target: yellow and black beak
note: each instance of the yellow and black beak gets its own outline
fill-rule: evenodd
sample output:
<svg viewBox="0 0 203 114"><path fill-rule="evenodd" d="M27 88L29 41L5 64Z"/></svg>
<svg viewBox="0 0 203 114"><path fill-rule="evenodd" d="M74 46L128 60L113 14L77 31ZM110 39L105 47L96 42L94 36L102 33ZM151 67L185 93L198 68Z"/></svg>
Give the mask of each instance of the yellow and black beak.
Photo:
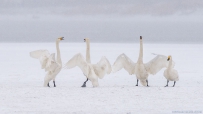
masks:
<svg viewBox="0 0 203 114"><path fill-rule="evenodd" d="M64 37L60 37L59 40L64 40Z"/></svg>
<svg viewBox="0 0 203 114"><path fill-rule="evenodd" d="M168 56L167 62L168 61L169 61L171 57L172 56Z"/></svg>

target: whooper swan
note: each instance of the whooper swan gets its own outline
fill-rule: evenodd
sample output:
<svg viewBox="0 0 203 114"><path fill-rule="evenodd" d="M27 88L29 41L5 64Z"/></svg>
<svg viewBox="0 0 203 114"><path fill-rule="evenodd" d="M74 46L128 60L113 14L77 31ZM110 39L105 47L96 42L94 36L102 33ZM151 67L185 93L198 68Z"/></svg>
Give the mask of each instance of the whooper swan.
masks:
<svg viewBox="0 0 203 114"><path fill-rule="evenodd" d="M53 80L54 87L56 87L55 81L56 75L60 72L62 67L62 63L60 54L59 43L62 40L64 40L64 37L59 37L61 38L57 38L56 41L57 58L57 60L55 60L55 53L50 54L48 51L49 50L38 50L30 52L30 55L32 58L39 59L39 60L41 64L41 68L46 70L44 71L47 72L47 73L44 79L44 87L50 87L49 84L50 81Z"/></svg>
<svg viewBox="0 0 203 114"><path fill-rule="evenodd" d="M167 62L168 60L169 62L169 64L167 68L164 72L164 75L167 80L167 85L164 87L168 87L169 80L170 81L174 81L174 83L173 87L175 86L176 80L177 82L179 80L179 76L177 70L173 69L172 62L172 56L168 56Z"/></svg>
<svg viewBox="0 0 203 114"><path fill-rule="evenodd" d="M75 55L75 56L70 59L65 65L65 69L66 68L68 69L73 68L77 66L81 69L83 73L87 78L87 79L83 84L81 87L86 87L86 83L89 79L92 83L93 87L95 87L99 86L98 79L98 78L102 79L103 78L105 74L110 74L111 70L111 66L109 62L106 58L107 57L102 57L100 61L96 64L91 64L90 55L90 42L88 38L84 39L84 42L85 40L87 46L86 51L86 61L84 58L80 53Z"/></svg>
<svg viewBox="0 0 203 114"><path fill-rule="evenodd" d="M163 68L168 66L168 62L166 61L167 57L163 55L158 55L153 59L147 63L143 63L143 47L142 36L140 36L140 49L139 56L137 62L138 63L135 63L128 57L123 53L124 54L119 55L114 63L113 68L112 68L114 73L122 69L123 67L130 75L135 74L137 79L137 83L136 86L138 86L138 81L140 80L142 85L144 86L148 86L148 75L150 74L154 75L158 72Z"/></svg>

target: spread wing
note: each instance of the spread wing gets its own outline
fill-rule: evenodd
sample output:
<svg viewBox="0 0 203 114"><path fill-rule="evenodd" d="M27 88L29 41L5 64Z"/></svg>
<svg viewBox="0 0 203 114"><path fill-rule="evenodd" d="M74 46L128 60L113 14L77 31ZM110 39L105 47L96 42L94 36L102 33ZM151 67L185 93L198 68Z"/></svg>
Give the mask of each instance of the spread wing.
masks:
<svg viewBox="0 0 203 114"><path fill-rule="evenodd" d="M112 68L114 73L115 72L116 72L122 69L123 68L131 75L135 73L135 67L136 63L135 63L128 57L124 54L120 54L122 55L119 55L114 63Z"/></svg>
<svg viewBox="0 0 203 114"><path fill-rule="evenodd" d="M169 63L169 61L167 61L167 56L161 55L153 54L157 56L156 57L152 59L152 60L147 63L144 64L146 69L148 73L154 75L158 72L163 68L167 68ZM174 61L173 63L172 61L173 67L175 65Z"/></svg>
<svg viewBox="0 0 203 114"><path fill-rule="evenodd" d="M77 66L81 69L85 76L88 76L90 72L90 66L85 60L83 56L79 53L80 54L77 54L70 59L64 66L64 68L70 69L76 67Z"/></svg>
<svg viewBox="0 0 203 114"><path fill-rule="evenodd" d="M56 69L56 68L60 66L56 61L55 58L55 53L53 53L48 57L46 65L45 70L46 71L54 72Z"/></svg>
<svg viewBox="0 0 203 114"><path fill-rule="evenodd" d="M45 56L49 56L51 54L47 51L49 50L38 50L30 52L30 56L33 58L38 59L40 59L40 57Z"/></svg>
<svg viewBox="0 0 203 114"><path fill-rule="evenodd" d="M55 60L55 54L53 53L54 54L49 54L48 50L38 50L30 52L30 56L33 58L38 59L40 62L42 70L43 69L45 69L45 71L47 71L54 72L55 70L58 66L58 65Z"/></svg>
<svg viewBox="0 0 203 114"><path fill-rule="evenodd" d="M112 70L111 66L107 58L106 57L102 57L100 61L96 64L94 64L92 65L95 73L101 80L103 78L105 74L110 74Z"/></svg>

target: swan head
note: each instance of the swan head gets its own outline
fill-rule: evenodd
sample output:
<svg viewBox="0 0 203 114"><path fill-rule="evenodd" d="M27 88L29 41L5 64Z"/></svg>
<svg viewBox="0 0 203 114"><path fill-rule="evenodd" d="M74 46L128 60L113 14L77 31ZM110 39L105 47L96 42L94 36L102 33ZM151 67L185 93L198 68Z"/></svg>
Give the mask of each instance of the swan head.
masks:
<svg viewBox="0 0 203 114"><path fill-rule="evenodd" d="M57 40L59 41L64 40L64 37L59 37Z"/></svg>
<svg viewBox="0 0 203 114"><path fill-rule="evenodd" d="M171 58L170 54L167 59L168 62Z"/></svg>
<svg viewBox="0 0 203 114"><path fill-rule="evenodd" d="M85 38L84 41L84 42L88 42L89 40L89 38Z"/></svg>

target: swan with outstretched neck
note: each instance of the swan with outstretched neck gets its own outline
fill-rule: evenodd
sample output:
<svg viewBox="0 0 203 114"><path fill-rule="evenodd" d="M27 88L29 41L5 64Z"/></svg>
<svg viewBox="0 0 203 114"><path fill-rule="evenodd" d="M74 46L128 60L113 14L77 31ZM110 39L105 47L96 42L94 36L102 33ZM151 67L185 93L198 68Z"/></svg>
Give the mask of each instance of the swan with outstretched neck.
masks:
<svg viewBox="0 0 203 114"><path fill-rule="evenodd" d="M90 42L89 38L86 38L85 37L84 42L86 42L86 62L90 64L91 64L90 53ZM86 87L86 82L88 81L88 77L86 80L81 87ZM86 77L87 77L87 76L86 75Z"/></svg>
<svg viewBox="0 0 203 114"><path fill-rule="evenodd" d="M164 72L164 76L167 80L167 85L164 87L168 87L169 80L170 81L174 81L174 83L173 88L175 85L177 83L175 82L179 80L179 76L177 70L174 69L172 65L172 56L168 56L167 62L168 60L169 62L169 64L167 68Z"/></svg>
<svg viewBox="0 0 203 114"><path fill-rule="evenodd" d="M139 56L137 62L138 63L135 63L127 56L123 53L124 54L119 55L114 63L112 68L114 73L122 69L123 68L131 75L135 74L137 79L137 83L136 86L138 86L138 82L140 81L143 86L149 86L148 83L148 78L149 74L155 75L158 72L163 68L167 68L168 66L168 61L166 61L167 57L167 56L155 54L153 55L157 55L156 57L151 60L147 63L143 63L143 39L141 35L140 37L140 47ZM173 62L172 61L172 66L174 66Z"/></svg>
<svg viewBox="0 0 203 114"><path fill-rule="evenodd" d="M86 77L87 78L86 80L81 87L86 87L86 84L89 79L92 83L93 87L97 87L99 86L98 79L98 78L102 79L103 78L105 74L110 74L111 70L111 66L109 62L106 58L106 57L103 56L100 61L96 64L92 64L91 62L90 55L90 42L89 38L85 38L84 41L85 43L86 41L86 61L84 58L80 53L77 54L73 57L65 64L64 68L71 69L69 68L73 68L77 66L81 69L83 73Z"/></svg>
<svg viewBox="0 0 203 114"><path fill-rule="evenodd" d="M140 80L142 84L142 85L147 86L148 86L148 73L143 62L143 49L142 36L140 36L140 48L139 57L137 62L135 66L135 74L137 78L137 82L136 86L138 86L138 81Z"/></svg>
<svg viewBox="0 0 203 114"><path fill-rule="evenodd" d="M44 87L50 87L49 84L50 81L53 80L54 87L56 87L55 80L55 79L57 75L61 70L62 66L61 55L60 56L59 42L62 40L64 40L64 37L61 37L56 39L56 45L57 57L55 61L55 53L50 54L48 51L49 50L38 50L30 52L30 55L32 58L39 59L39 60L41 64L41 67L43 70L44 68L47 73L45 77L44 78Z"/></svg>

